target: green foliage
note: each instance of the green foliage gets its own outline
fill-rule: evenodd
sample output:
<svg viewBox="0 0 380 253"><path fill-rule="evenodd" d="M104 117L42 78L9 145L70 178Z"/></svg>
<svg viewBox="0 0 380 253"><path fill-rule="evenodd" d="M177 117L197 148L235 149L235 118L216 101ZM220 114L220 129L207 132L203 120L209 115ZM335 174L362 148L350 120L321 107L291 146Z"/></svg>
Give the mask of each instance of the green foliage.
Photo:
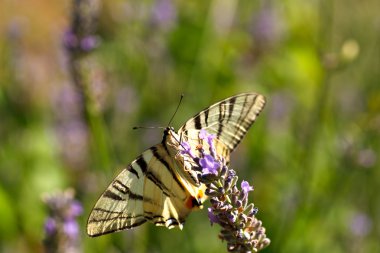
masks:
<svg viewBox="0 0 380 253"><path fill-rule="evenodd" d="M217 239L218 228L209 226L206 210L191 214L182 231L161 228L148 224L132 230L97 238L88 238L85 234L86 218L97 198L116 174L142 151L161 140L161 130L131 130L133 126L166 126L176 106L181 93L186 95L172 125L177 128L190 117L212 103L240 92L253 91L267 96L267 106L232 157L232 167L238 171L239 177L254 185L253 201L259 209L258 218L262 220L272 244L262 252L379 252L380 200L378 196L380 181L380 88L380 48L378 3L374 0L364 2L354 1L187 1L158 0L154 1L104 1L100 9L97 35L99 47L81 56L78 62L87 84L82 91L90 99L86 101L87 114L83 113L67 63L67 52L62 47L62 36L69 22L71 8L58 1L40 3L38 8L27 2L17 13L9 1L0 4L6 14L0 18L0 109L0 252L42 252L43 226L47 211L41 200L42 193L72 187L85 209L80 221L83 252L178 252L224 252L226 245Z"/></svg>

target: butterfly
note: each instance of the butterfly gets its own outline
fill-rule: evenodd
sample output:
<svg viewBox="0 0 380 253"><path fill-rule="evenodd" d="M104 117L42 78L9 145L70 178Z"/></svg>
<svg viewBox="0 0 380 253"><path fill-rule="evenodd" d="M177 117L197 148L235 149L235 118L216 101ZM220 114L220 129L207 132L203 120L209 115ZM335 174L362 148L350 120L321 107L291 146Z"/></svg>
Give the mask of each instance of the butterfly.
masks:
<svg viewBox="0 0 380 253"><path fill-rule="evenodd" d="M165 128L162 142L146 150L130 164L117 176L100 197L92 210L88 219L87 232L89 236L97 236L139 226L148 221L152 222L156 225L170 228L177 227L182 228L186 218L192 211L201 208L206 197L204 193L204 185L200 184L192 167L194 163L180 152L182 142L187 142L194 153L199 155L199 145L205 145L199 137L199 133L203 129L216 136L215 140L216 154L228 162L230 154L240 142L263 108L266 100L264 96L256 93L242 93L220 101L203 110L187 121L176 133L172 127Z"/></svg>

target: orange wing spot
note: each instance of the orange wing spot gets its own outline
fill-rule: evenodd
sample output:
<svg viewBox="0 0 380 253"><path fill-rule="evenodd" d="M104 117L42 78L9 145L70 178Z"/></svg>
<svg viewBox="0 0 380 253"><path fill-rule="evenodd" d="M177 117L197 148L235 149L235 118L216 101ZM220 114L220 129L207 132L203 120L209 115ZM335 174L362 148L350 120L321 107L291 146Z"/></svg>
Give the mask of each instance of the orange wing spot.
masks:
<svg viewBox="0 0 380 253"><path fill-rule="evenodd" d="M187 198L185 202L185 206L190 209L193 209L195 205L196 201L196 199L192 196L191 196Z"/></svg>
<svg viewBox="0 0 380 253"><path fill-rule="evenodd" d="M202 203L202 199L205 196L203 191L201 190L199 190L199 191L196 198L192 196L190 196L186 199L185 204L186 207L190 209L202 209L203 207Z"/></svg>

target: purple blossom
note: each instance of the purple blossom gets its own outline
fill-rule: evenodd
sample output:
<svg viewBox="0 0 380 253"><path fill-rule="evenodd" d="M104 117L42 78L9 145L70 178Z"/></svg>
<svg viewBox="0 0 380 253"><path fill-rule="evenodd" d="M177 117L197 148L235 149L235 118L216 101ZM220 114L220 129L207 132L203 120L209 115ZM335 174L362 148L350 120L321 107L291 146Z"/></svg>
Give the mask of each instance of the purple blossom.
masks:
<svg viewBox="0 0 380 253"><path fill-rule="evenodd" d="M230 222L231 223L235 223L237 220L237 215L234 213L229 213L226 215Z"/></svg>
<svg viewBox="0 0 380 253"><path fill-rule="evenodd" d="M44 227L46 234L50 235L51 236L55 233L57 229L57 225L54 219L50 217L48 217L45 221Z"/></svg>
<svg viewBox="0 0 380 253"><path fill-rule="evenodd" d="M253 191L254 190L252 185L251 187L248 182L243 180L241 184L242 192L243 190L244 195L248 195L249 190L250 191Z"/></svg>
<svg viewBox="0 0 380 253"><path fill-rule="evenodd" d="M67 220L66 220L63 225L63 230L66 235L70 238L74 238L78 237L79 233L79 228L78 224L75 220L71 219Z"/></svg>
<svg viewBox="0 0 380 253"><path fill-rule="evenodd" d="M74 200L69 208L67 216L70 219L76 218L78 216L82 214L83 210L83 208L79 201L75 200Z"/></svg>
<svg viewBox="0 0 380 253"><path fill-rule="evenodd" d="M73 31L69 30L68 32L67 30L63 36L63 42L64 46L68 49L73 49L77 47L78 45L78 39L76 35L75 35Z"/></svg>
<svg viewBox="0 0 380 253"><path fill-rule="evenodd" d="M157 0L155 5L153 6L152 13L152 19L154 23L166 30L170 29L174 23L175 20L177 15L175 6L174 6L172 1L170 0Z"/></svg>
<svg viewBox="0 0 380 253"><path fill-rule="evenodd" d="M212 208L208 208L208 217L211 223L211 225L215 223L219 223L219 219L218 218L213 212Z"/></svg>
<svg viewBox="0 0 380 253"><path fill-rule="evenodd" d="M215 146L213 140L215 139L216 135L212 134L210 134L204 129L202 129L199 133L199 138L203 140L206 140L210 148L210 154L215 156L216 152L215 150Z"/></svg>
<svg viewBox="0 0 380 253"><path fill-rule="evenodd" d="M189 153L191 151L191 147L189 143L185 142L181 142L181 147L184 149L180 152L183 154Z"/></svg>
<svg viewBox="0 0 380 253"><path fill-rule="evenodd" d="M212 174L217 175L218 173L218 169L220 168L220 164L215 160L213 156L209 155L205 155L204 157L199 160L199 163L202 168L202 174Z"/></svg>
<svg viewBox="0 0 380 253"><path fill-rule="evenodd" d="M184 155L185 154L189 155L190 157L194 159L195 157L195 156L192 151L191 148L190 144L187 142L181 142L182 151L181 149L180 153Z"/></svg>
<svg viewBox="0 0 380 253"><path fill-rule="evenodd" d="M80 41L80 45L82 50L87 52L92 50L98 46L99 42L98 38L96 36L90 35L85 37Z"/></svg>
<svg viewBox="0 0 380 253"><path fill-rule="evenodd" d="M364 237L369 233L372 227L372 222L368 215L364 213L357 213L353 218L351 222L351 231L354 235Z"/></svg>
<svg viewBox="0 0 380 253"><path fill-rule="evenodd" d="M94 49L95 48L99 45L99 38L93 35L89 35L82 38L78 35L76 34L72 31L67 31L63 36L63 44L67 49L72 50L83 50L84 52L88 52Z"/></svg>
<svg viewBox="0 0 380 253"><path fill-rule="evenodd" d="M282 32L283 26L282 28L281 20L277 14L275 9L271 6L267 4L267 5L263 7L253 19L251 31L258 44L261 46L266 47L270 46L275 43L281 38Z"/></svg>
<svg viewBox="0 0 380 253"><path fill-rule="evenodd" d="M208 133L205 129L201 129L199 133L199 138L203 140L207 138L208 138L209 134Z"/></svg>

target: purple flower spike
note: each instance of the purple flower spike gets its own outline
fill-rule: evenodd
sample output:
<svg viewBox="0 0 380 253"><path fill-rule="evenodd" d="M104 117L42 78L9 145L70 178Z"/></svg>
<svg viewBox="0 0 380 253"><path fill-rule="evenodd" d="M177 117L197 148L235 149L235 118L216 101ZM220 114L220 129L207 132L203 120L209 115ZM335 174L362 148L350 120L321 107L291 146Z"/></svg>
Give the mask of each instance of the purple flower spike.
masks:
<svg viewBox="0 0 380 253"><path fill-rule="evenodd" d="M202 173L205 174L212 174L217 175L218 173L218 169L220 168L220 164L210 155L205 155L204 157L200 159L199 163L203 169L202 168Z"/></svg>
<svg viewBox="0 0 380 253"><path fill-rule="evenodd" d="M217 155L214 141L215 135L209 134L206 130L201 129L198 136L201 141L200 146L196 148L197 152L197 156L192 156L190 144L186 142L181 142L181 149L180 153L185 156L191 156L194 164L192 168L192 172L196 173L198 180L206 187L204 194L210 198L211 208L208 208L208 217L212 226L215 222L220 225L222 229L219 235L220 239L227 241L227 247L230 252L256 252L264 248L269 245L270 241L265 234L265 229L260 221L255 217L257 210L252 203L248 205L248 193L254 189L247 181L242 181L240 191L236 185L238 178L235 171L229 168L226 159ZM204 144L207 143L208 147Z"/></svg>
<svg viewBox="0 0 380 253"><path fill-rule="evenodd" d="M83 211L82 206L79 201L74 199L74 190L68 189L69 190L51 193L43 196L43 201L45 202L48 209L49 216L46 218L44 226L45 233L44 244L46 252L80 252L79 245L80 247L80 234L79 226L76 219Z"/></svg>

